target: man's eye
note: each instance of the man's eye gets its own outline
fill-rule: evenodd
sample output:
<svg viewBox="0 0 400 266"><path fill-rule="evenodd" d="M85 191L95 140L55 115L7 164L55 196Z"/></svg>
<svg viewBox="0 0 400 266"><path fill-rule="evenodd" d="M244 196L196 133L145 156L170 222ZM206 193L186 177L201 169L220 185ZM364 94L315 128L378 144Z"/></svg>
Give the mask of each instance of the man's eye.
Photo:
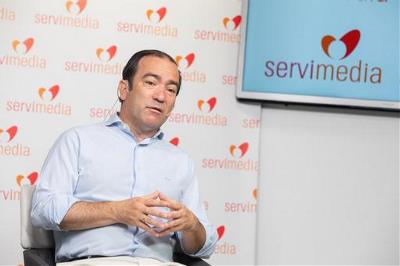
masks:
<svg viewBox="0 0 400 266"><path fill-rule="evenodd" d="M150 86L154 86L157 84L155 82L151 81L145 81L145 84Z"/></svg>
<svg viewBox="0 0 400 266"><path fill-rule="evenodd" d="M175 94L177 93L177 89L174 87L169 87L168 89L167 87L168 92Z"/></svg>
<svg viewBox="0 0 400 266"><path fill-rule="evenodd" d="M174 85L171 85L167 86L167 91L171 93L176 94L178 90L178 88Z"/></svg>

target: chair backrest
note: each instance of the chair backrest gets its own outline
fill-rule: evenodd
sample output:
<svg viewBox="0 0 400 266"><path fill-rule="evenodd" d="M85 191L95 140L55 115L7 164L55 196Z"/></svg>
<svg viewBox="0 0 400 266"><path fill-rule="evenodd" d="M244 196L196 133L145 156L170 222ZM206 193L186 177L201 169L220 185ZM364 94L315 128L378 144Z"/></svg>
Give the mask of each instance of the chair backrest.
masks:
<svg viewBox="0 0 400 266"><path fill-rule="evenodd" d="M20 205L20 212L21 234L21 245L24 249L37 248L50 248L54 247L54 240L52 231L50 231L35 227L32 226L30 213L31 211L31 205L33 192L36 190L34 185L25 184L21 186Z"/></svg>

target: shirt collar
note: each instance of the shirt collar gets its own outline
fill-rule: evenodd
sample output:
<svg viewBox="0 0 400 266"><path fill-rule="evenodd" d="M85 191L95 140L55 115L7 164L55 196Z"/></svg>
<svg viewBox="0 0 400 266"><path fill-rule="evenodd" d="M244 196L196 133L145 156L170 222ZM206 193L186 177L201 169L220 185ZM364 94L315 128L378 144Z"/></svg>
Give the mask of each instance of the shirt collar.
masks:
<svg viewBox="0 0 400 266"><path fill-rule="evenodd" d="M107 126L115 126L117 127L124 132L127 133L133 137L133 135L128 125L121 120L118 114L119 113L114 113L114 114L110 116L110 118L106 121L103 123ZM164 134L160 128L151 138L147 138L141 141L140 144L148 144L155 141L156 140L160 140L163 138Z"/></svg>

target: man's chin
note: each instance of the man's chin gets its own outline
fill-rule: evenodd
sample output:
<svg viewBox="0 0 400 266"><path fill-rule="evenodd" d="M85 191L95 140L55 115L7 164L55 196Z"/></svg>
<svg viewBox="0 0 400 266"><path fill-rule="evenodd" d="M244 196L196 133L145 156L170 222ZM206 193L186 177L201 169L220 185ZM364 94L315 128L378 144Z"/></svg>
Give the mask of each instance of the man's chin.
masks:
<svg viewBox="0 0 400 266"><path fill-rule="evenodd" d="M149 131L155 131L159 130L159 128L163 125L165 121L159 121L161 120L153 121L148 121L150 120L146 121L145 126L146 124L146 130Z"/></svg>

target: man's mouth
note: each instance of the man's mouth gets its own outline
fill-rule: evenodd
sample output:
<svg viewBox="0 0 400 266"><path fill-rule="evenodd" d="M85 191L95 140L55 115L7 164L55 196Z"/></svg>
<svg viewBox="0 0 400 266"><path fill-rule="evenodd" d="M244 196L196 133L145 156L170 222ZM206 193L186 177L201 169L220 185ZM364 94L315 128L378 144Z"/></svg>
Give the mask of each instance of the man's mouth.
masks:
<svg viewBox="0 0 400 266"><path fill-rule="evenodd" d="M148 106L150 107L146 107L148 108L159 113L162 113L162 109L158 107L154 106Z"/></svg>

